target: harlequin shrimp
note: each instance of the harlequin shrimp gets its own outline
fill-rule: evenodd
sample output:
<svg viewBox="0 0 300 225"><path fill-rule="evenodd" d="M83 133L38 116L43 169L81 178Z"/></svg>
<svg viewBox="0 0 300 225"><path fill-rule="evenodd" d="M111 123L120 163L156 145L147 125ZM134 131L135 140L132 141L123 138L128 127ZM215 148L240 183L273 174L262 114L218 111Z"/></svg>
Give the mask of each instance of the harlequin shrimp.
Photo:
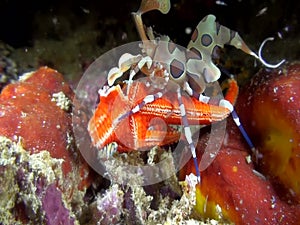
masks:
<svg viewBox="0 0 300 225"><path fill-rule="evenodd" d="M154 116L159 117L168 124L182 124L185 136L194 160L197 178L200 182L200 173L197 162L197 157L190 127L193 122L191 118L191 106L181 92L182 90L190 96L197 110L198 116L195 120L203 122L207 124L224 119L231 113L235 122L244 136L253 152L254 146L242 126L233 106L238 91L228 100L222 98L217 106L211 105L209 96L203 95L206 87L220 78L221 73L218 67L213 62L212 57L218 48L223 48L225 44L233 46L256 58L266 67L275 68L281 65L284 60L275 65L268 64L260 55L265 42L272 39L266 39L262 44L257 55L247 46L238 33L216 22L215 16L209 15L200 21L193 34L186 50L181 49L171 41L168 36L155 37L151 28L145 30L141 15L155 9L165 14L170 10L170 0L142 0L139 10L132 14L139 34L142 40L141 49L141 54L133 55L127 52L121 56L118 63L118 67L112 67L107 76L108 86L99 92L101 108L98 107L89 124L89 129L94 145L100 149L107 144L118 139L116 135L117 129L123 130L125 125L124 121L128 119L130 124L134 124L128 135L121 138L127 141L126 146L119 142L118 150L131 149L138 149L161 144L169 144L179 139L179 134L169 127L165 132L166 140L160 141L158 137L162 131L159 125L152 131L147 124ZM178 86L172 97L164 96L163 90L169 81L177 82ZM126 91L122 90L118 85L114 86L117 80L123 76L129 70L129 78L126 87ZM133 80L139 71L149 76L148 86ZM120 106L116 108L111 107L111 99L119 97ZM149 89L149 85L157 89L156 93L150 93L145 90ZM167 102L173 102L172 112L177 111L173 114L167 110L169 106ZM107 127L109 131L101 133L102 126ZM233 90L237 90L236 82L232 81ZM114 114L110 120L105 116L109 114ZM208 117L208 111L212 113ZM167 117L164 113L168 113Z"/></svg>

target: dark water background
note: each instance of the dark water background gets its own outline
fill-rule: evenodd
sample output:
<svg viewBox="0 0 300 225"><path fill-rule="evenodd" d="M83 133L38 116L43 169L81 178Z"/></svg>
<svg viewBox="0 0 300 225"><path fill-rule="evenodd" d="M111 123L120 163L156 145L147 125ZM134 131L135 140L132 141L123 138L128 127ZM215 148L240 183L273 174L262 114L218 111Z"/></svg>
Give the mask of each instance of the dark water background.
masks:
<svg viewBox="0 0 300 225"><path fill-rule="evenodd" d="M68 80L76 83L88 65L95 59L105 52L121 44L139 40L132 18L130 13L138 9L140 1L112 0L108 1L98 0L83 1L63 0L48 0L44 1L32 0L27 1L15 0L0 0L0 40L12 47L10 57L16 62L19 73L45 65L55 68L64 74ZM169 13L164 15L157 11L149 12L143 16L146 25L151 26L159 34L167 34L178 44L186 46L191 34L186 33L186 27L193 31L200 20L209 13L216 15L217 19L221 24L239 32L246 42L253 50L257 50L261 42L267 37L274 36L275 41L268 45L265 54L269 61L276 61L285 58L291 61L299 59L300 53L299 16L300 4L297 0L276 0L266 1L254 0L248 1L242 0L238 1L184 0L174 0Z"/></svg>

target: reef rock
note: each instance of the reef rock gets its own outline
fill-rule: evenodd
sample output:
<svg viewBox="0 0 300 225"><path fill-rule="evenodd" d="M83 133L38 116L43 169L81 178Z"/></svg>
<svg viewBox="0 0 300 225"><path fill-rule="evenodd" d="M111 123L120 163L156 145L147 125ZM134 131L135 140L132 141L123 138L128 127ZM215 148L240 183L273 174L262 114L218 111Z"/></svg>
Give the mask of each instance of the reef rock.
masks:
<svg viewBox="0 0 300 225"><path fill-rule="evenodd" d="M50 68L44 67L34 72L23 75L18 82L6 86L2 91L0 97L0 202L6 203L0 208L0 224L76 224L76 214L80 214L85 190L90 185L90 170L75 147L73 140L71 117L71 111L73 92L64 80L61 74Z"/></svg>

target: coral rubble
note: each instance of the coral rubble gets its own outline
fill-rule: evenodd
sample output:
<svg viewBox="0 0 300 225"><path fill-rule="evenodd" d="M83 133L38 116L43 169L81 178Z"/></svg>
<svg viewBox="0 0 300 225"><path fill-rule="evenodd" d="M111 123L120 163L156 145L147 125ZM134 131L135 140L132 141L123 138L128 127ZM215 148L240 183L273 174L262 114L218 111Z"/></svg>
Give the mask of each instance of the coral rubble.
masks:
<svg viewBox="0 0 300 225"><path fill-rule="evenodd" d="M75 216L71 209L71 202L68 198L70 193L64 193L57 186L63 184L64 177L62 169L63 159L56 159L51 157L48 151L44 150L34 154L30 154L30 152L25 150L22 146L21 140L14 142L4 136L0 136L0 162L1 174L0 178L1 182L1 192L0 197L2 205L0 212L0 220L2 224L35 224L39 223L52 224L57 224L64 221L64 224L74 224Z"/></svg>

